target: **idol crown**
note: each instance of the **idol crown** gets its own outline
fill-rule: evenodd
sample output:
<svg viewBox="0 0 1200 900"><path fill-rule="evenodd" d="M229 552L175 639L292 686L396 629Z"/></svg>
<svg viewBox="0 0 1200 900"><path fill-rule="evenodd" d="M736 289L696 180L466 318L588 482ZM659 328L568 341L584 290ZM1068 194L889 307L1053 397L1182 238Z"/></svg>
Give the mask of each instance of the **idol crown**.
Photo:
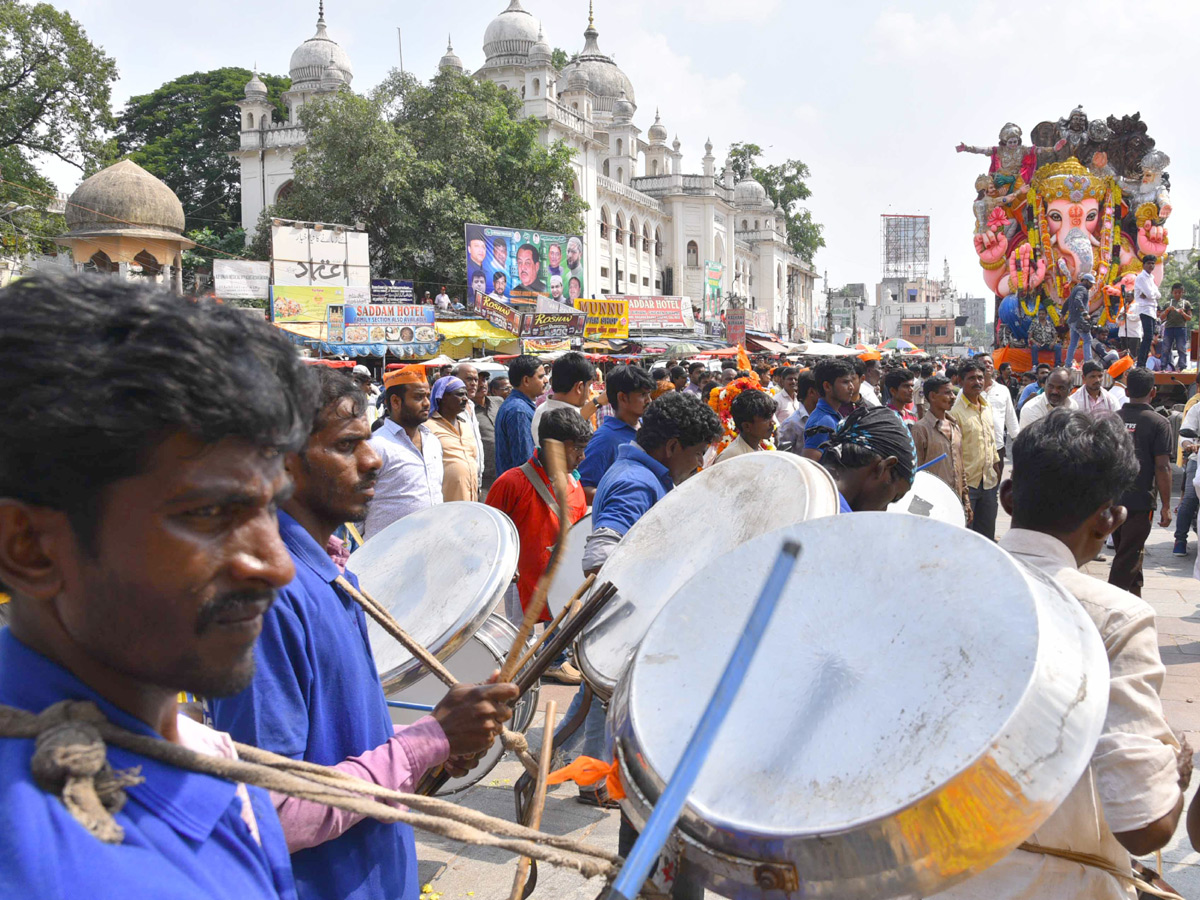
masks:
<svg viewBox="0 0 1200 900"><path fill-rule="evenodd" d="M1086 198L1103 199L1109 187L1109 179L1093 175L1075 158L1073 157L1064 162L1046 165L1038 169L1033 178L1032 189L1047 201L1063 198L1068 198L1075 202L1079 202Z"/></svg>

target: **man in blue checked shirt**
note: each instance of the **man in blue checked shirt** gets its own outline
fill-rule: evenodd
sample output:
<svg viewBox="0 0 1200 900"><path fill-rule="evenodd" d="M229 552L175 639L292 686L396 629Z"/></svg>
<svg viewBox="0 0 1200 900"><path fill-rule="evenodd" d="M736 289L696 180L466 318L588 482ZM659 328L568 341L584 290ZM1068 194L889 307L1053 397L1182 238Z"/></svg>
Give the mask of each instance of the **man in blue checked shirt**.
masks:
<svg viewBox="0 0 1200 900"><path fill-rule="evenodd" d="M497 477L510 469L523 465L532 455L535 448L532 430L532 425L537 399L544 393L547 381L544 367L534 356L522 355L514 359L509 366L509 378L512 389L497 413L495 424L496 471Z"/></svg>
<svg viewBox="0 0 1200 900"><path fill-rule="evenodd" d="M238 693L253 676L253 647L277 590L291 581L295 570L277 531L276 508L291 490L282 455L301 446L310 428L312 390L311 379L289 342L267 324L224 306L114 279L34 275L0 292L6 322L0 332L0 584L12 596L10 628L0 631L0 704L37 714L63 699L90 702L114 725L155 740L172 741L204 754L233 758L232 740L177 713L180 691L212 697ZM111 815L122 832L118 843L104 843L75 819L61 798L31 776L34 740L0 738L0 897L94 900L168 897L178 900L294 900L296 894L284 836L266 791L183 770L110 745L106 760L116 770L140 769L141 782L125 788L126 803Z"/></svg>

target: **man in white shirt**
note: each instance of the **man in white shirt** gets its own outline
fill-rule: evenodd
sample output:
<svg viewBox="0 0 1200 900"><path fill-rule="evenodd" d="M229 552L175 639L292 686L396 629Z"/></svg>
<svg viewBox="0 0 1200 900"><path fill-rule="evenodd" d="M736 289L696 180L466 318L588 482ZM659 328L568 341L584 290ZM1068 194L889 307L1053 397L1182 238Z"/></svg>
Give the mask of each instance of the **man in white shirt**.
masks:
<svg viewBox="0 0 1200 900"><path fill-rule="evenodd" d="M786 450L801 456L804 448L806 424L820 397L816 382L811 374L797 375L797 408L780 426L776 434L776 445L781 450Z"/></svg>
<svg viewBox="0 0 1200 900"><path fill-rule="evenodd" d="M445 311L449 310L451 303L449 296L447 295L445 286L442 286L439 294L435 297L434 304L438 311Z"/></svg>
<svg viewBox="0 0 1200 900"><path fill-rule="evenodd" d="M1146 366L1157 323L1158 305L1161 294L1154 277L1154 273L1158 258L1150 254L1143 258L1143 271L1136 277L1134 287L1134 297L1129 313L1139 316L1142 330L1141 344L1139 348L1137 365L1142 367Z"/></svg>
<svg viewBox="0 0 1200 900"><path fill-rule="evenodd" d="M980 354L976 358L984 368L984 394L992 411L995 427L996 447L1002 463L1010 451L1019 431L1018 419L1011 393L1006 386L996 381L993 360L989 354Z"/></svg>
<svg viewBox="0 0 1200 900"><path fill-rule="evenodd" d="M1104 369L1095 359L1084 362L1082 369L1083 386L1070 397L1071 407L1093 416L1109 415L1114 414L1120 409L1121 404L1102 385Z"/></svg>
<svg viewBox="0 0 1200 900"><path fill-rule="evenodd" d="M982 873L938 895L947 900L1133 900L1133 889L1101 867L1053 856L1048 851L1067 850L1093 857L1126 876L1131 875L1130 855L1143 856L1163 847L1174 833L1183 809L1183 792L1190 778L1190 748L1181 748L1164 717L1160 695L1165 673L1159 652L1153 610L1144 600L1079 571L1080 566L1094 558L1107 536L1124 521L1125 510L1116 504L1139 470L1131 439L1118 417L1091 418L1076 411L1064 411L1023 429L1014 445L1012 477L1001 487L1001 503L1012 516L1012 528L999 544L1023 562L1056 580L1076 600L1096 625L1108 652L1110 675L1106 721L1089 765L1067 798L1024 845Z"/></svg>
<svg viewBox="0 0 1200 900"><path fill-rule="evenodd" d="M1042 393L1027 401L1020 411L1020 427L1022 431L1036 421L1046 417L1054 409L1071 407L1070 392L1072 381L1072 372L1063 366L1053 370L1047 379Z"/></svg>
<svg viewBox="0 0 1200 900"><path fill-rule="evenodd" d="M387 374L384 378L386 418L383 425L372 436L370 443L382 460L374 498L368 509L364 537L368 538L407 515L443 502L443 463L441 442L424 424L430 416L430 390L422 364L416 364Z"/></svg>
<svg viewBox="0 0 1200 900"><path fill-rule="evenodd" d="M581 352L571 351L558 358L551 366L550 379L551 395L536 408L531 424L534 443L540 449L539 434L539 424L543 415L556 409L572 409L586 419L594 412L595 406L589 399L590 387L595 375L595 367Z"/></svg>
<svg viewBox="0 0 1200 900"><path fill-rule="evenodd" d="M866 408L881 406L882 402L877 393L877 387L881 379L881 372L877 360L868 360L858 363L863 367L861 371L861 380L859 386L859 397Z"/></svg>
<svg viewBox="0 0 1200 900"><path fill-rule="evenodd" d="M775 416L777 424L782 425L797 409L800 405L800 400L798 396L798 387L799 371L796 367L786 366L779 371L779 389L770 393L776 401L777 409Z"/></svg>

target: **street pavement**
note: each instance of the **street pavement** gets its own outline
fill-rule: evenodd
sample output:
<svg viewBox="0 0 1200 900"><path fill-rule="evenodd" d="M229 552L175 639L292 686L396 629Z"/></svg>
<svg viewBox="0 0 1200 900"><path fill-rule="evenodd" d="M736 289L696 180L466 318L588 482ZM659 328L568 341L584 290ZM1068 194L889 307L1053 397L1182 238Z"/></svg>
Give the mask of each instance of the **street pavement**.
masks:
<svg viewBox="0 0 1200 900"><path fill-rule="evenodd" d="M1182 559L1172 556L1173 530L1155 527L1147 544L1143 596L1156 610L1161 653L1167 672L1162 698L1168 721L1178 734L1187 736L1193 748L1200 749L1200 583L1191 577L1196 549L1195 536L1189 546L1192 555ZM515 865L510 853L489 848L467 846L417 832L417 846L421 884L430 888L424 900L503 900L509 896ZM616 850L619 813L584 806L576 802L577 787L570 783L549 789L542 829ZM519 762L506 758L475 786L453 799L475 810L510 819L514 818L513 785L522 772ZM1166 880L1186 898L1200 899L1200 854L1190 848L1182 823L1163 855ZM549 900L595 900L603 886L602 879L587 881L576 873L541 866L535 896ZM540 695L540 712L528 734L531 746L539 745L546 701L554 698L561 716L576 688L543 684ZM1105 549L1104 560L1087 564L1087 573L1106 580L1113 551ZM997 534L1002 535L1010 525L1002 511ZM1200 784L1199 771L1188 794L1189 803ZM1152 856L1145 861L1154 867Z"/></svg>

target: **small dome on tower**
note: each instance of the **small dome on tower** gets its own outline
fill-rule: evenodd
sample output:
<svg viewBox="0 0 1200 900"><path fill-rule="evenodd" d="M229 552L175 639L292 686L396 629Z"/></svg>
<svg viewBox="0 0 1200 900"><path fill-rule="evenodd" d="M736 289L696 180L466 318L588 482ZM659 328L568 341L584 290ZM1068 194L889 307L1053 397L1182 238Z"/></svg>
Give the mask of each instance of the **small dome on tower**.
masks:
<svg viewBox="0 0 1200 900"><path fill-rule="evenodd" d="M529 64L549 64L552 59L552 50L549 44L545 40L542 28L539 23L538 37L537 40L529 50Z"/></svg>
<svg viewBox="0 0 1200 900"><path fill-rule="evenodd" d="M537 41L541 29L538 20L521 6L520 0L511 0L509 6L489 23L485 31L483 48L487 61L491 62L494 58L510 56L527 57L532 47Z"/></svg>
<svg viewBox="0 0 1200 900"><path fill-rule="evenodd" d="M454 52L451 41L448 35L448 42L446 52L439 62L438 66L439 70L452 70L462 72L464 68L462 61Z"/></svg>
<svg viewBox="0 0 1200 900"><path fill-rule="evenodd" d="M605 54L598 46L598 31L589 5L589 23L584 33L585 43L583 50L564 69L562 74L569 79L580 70L585 71L590 83L590 89L596 98L596 111L615 113L615 108L623 91L626 99L636 107L636 98L632 82L609 55Z"/></svg>
<svg viewBox="0 0 1200 900"><path fill-rule="evenodd" d="M326 91L332 91L340 89L344 84L344 77L335 64L331 61L325 70L322 76L322 89Z"/></svg>
<svg viewBox="0 0 1200 900"><path fill-rule="evenodd" d="M127 233L153 237L179 237L186 227L182 203L166 184L129 159L125 159L86 179L70 196L65 214L66 223L71 233Z"/></svg>
<svg viewBox="0 0 1200 900"><path fill-rule="evenodd" d="M289 73L292 83L291 90L318 90L324 78L326 69L333 64L339 71L342 84L349 85L353 77L353 70L348 56L342 47L330 38L326 29L322 0L319 10L316 34L299 46L292 54L289 67Z"/></svg>
<svg viewBox="0 0 1200 900"><path fill-rule="evenodd" d="M734 195L735 205L742 207L770 208L766 190L760 183L752 178L747 178L736 185Z"/></svg>
<svg viewBox="0 0 1200 900"><path fill-rule="evenodd" d="M569 74L567 80L568 91L586 91L590 90L590 80L586 71L579 68L575 68Z"/></svg>
<svg viewBox="0 0 1200 900"><path fill-rule="evenodd" d="M654 123L648 130L648 137L652 143L665 143L668 137L668 133L664 125L662 125L658 109L656 109L656 114Z"/></svg>
<svg viewBox="0 0 1200 900"><path fill-rule="evenodd" d="M635 105L629 101L624 90L622 90L619 97L615 102L613 108L614 121L627 122L631 121L636 110Z"/></svg>
<svg viewBox="0 0 1200 900"><path fill-rule="evenodd" d="M672 145L675 152L677 153L680 151L681 145L680 139L676 136Z"/></svg>
<svg viewBox="0 0 1200 900"><path fill-rule="evenodd" d="M252 100L263 100L267 99L268 91L267 87L261 79L256 71L245 86L244 91L246 98Z"/></svg>

